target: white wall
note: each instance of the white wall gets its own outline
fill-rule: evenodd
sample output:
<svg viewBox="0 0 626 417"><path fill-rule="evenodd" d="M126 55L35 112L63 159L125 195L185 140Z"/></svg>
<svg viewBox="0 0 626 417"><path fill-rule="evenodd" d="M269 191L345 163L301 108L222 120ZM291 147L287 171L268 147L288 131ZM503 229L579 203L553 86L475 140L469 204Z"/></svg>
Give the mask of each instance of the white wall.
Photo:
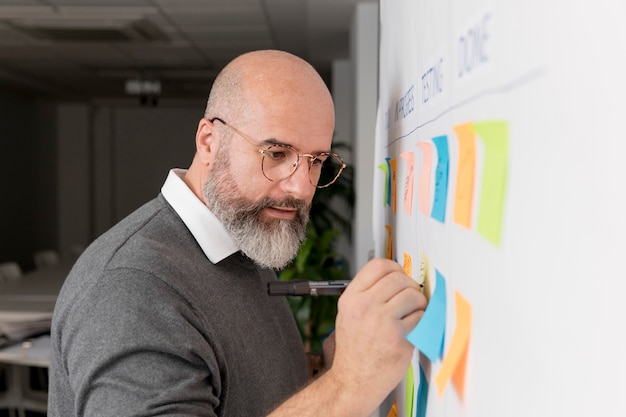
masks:
<svg viewBox="0 0 626 417"><path fill-rule="evenodd" d="M353 144L354 150L355 182L356 197L353 230L353 255L351 265L353 274L368 261L374 249L372 218L373 184L376 112L377 102L378 65L378 5L374 3L359 3L356 8L351 29L351 57L354 88L354 122L353 126L354 136Z"/></svg>
<svg viewBox="0 0 626 417"><path fill-rule="evenodd" d="M335 106L335 129L333 143L337 143L346 144L353 148L353 103L352 66L350 60L335 60L332 65L332 82L331 89ZM336 251L352 264L352 243L347 235L342 234L337 243ZM342 148L337 150L348 166L353 164L352 152ZM335 201L336 209L341 210L346 210L339 201Z"/></svg>

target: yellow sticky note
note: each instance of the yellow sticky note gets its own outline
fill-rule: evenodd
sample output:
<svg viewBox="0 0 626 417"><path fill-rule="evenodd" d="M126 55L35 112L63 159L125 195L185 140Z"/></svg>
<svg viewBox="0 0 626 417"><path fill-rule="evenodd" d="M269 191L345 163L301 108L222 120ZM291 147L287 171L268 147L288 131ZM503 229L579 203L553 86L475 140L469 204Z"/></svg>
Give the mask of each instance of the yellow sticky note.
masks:
<svg viewBox="0 0 626 417"><path fill-rule="evenodd" d="M462 400L464 395L465 381L465 373L471 326L472 311L471 306L467 300L456 290L454 294L456 313L456 325L448 351L445 355L440 369L438 373L435 377L435 381L438 388L439 397L441 397L448 382L452 379L455 387Z"/></svg>
<svg viewBox="0 0 626 417"><path fill-rule="evenodd" d="M430 276L429 269L430 271L429 259L422 251L420 254L420 270L418 280L417 282L423 286L423 292L426 297L430 299L431 291Z"/></svg>
<svg viewBox="0 0 626 417"><path fill-rule="evenodd" d="M472 122L453 127L457 137L459 146L459 153L457 169L455 198L454 203L454 213L453 218L456 223L469 229L471 225L472 211L474 191L474 182L476 159L476 135L472 128Z"/></svg>

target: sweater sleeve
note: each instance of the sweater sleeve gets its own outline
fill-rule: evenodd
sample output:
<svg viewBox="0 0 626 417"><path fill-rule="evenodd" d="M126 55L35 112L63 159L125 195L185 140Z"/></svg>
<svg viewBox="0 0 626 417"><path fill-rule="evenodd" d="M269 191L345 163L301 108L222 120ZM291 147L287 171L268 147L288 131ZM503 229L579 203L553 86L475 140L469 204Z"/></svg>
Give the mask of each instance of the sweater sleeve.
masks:
<svg viewBox="0 0 626 417"><path fill-rule="evenodd" d="M221 385L219 356L210 340L207 328L189 304L169 286L150 274L132 269L122 268L107 272L107 279L98 281L84 296L64 323L62 338L65 371L69 374L74 394L76 415L84 416L214 416L218 414Z"/></svg>

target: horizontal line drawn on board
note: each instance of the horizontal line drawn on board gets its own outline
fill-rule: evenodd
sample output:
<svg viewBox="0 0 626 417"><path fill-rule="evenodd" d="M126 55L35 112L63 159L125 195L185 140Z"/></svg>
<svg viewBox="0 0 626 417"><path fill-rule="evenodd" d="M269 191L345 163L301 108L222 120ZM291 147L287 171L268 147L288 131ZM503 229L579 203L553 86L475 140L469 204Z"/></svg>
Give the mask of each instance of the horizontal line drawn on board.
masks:
<svg viewBox="0 0 626 417"><path fill-rule="evenodd" d="M410 131L390 141L384 148L388 148L396 142L411 135L413 133L429 124L434 122L446 114L471 103L483 97L491 95L506 93L520 87L545 75L546 70L542 68L536 68L508 83L483 90L465 99L458 103L454 104L441 112L436 116L418 125Z"/></svg>

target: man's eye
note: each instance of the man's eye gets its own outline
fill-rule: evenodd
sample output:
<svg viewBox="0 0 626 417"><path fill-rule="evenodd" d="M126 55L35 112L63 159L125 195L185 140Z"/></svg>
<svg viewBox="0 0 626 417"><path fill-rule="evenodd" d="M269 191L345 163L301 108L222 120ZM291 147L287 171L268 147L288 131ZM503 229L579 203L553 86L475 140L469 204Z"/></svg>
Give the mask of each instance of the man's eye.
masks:
<svg viewBox="0 0 626 417"><path fill-rule="evenodd" d="M267 151L266 152L266 156L271 159L277 161L282 160L286 158L287 154L285 151L278 150L274 151L269 150Z"/></svg>

